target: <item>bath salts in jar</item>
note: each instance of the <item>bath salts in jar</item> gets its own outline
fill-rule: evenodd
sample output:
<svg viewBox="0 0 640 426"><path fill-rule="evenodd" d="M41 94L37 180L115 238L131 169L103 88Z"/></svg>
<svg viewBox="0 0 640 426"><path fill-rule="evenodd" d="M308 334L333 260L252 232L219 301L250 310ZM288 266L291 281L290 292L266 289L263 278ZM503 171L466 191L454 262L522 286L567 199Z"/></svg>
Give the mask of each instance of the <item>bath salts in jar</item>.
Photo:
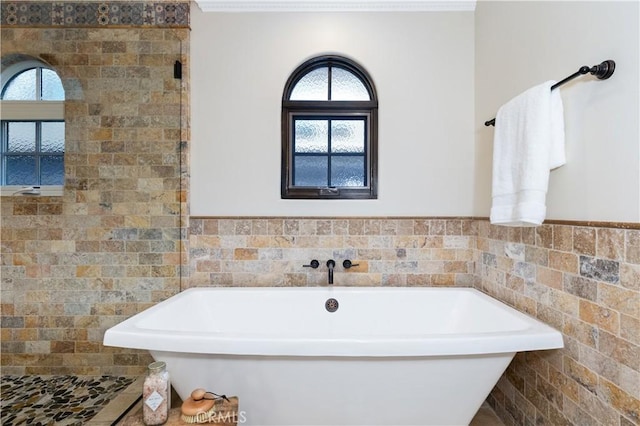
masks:
<svg viewBox="0 0 640 426"><path fill-rule="evenodd" d="M170 399L170 379L165 362L158 361L151 363L148 367L148 372L143 384L143 420L145 425L163 425L168 419L171 404Z"/></svg>

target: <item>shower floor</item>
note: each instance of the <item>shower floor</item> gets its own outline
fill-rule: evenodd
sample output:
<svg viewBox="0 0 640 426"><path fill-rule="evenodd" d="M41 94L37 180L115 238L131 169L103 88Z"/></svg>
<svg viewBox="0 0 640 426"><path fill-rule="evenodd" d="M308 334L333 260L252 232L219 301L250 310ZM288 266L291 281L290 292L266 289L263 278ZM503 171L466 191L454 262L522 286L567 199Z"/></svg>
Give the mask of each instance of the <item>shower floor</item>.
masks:
<svg viewBox="0 0 640 426"><path fill-rule="evenodd" d="M8 426L24 424L39 425L83 425L95 416L121 392L126 389L134 382L135 378L126 377L104 376L91 377L83 376L20 376L2 375L1 380L1 389L0 398L1 414L0 418L3 426Z"/></svg>

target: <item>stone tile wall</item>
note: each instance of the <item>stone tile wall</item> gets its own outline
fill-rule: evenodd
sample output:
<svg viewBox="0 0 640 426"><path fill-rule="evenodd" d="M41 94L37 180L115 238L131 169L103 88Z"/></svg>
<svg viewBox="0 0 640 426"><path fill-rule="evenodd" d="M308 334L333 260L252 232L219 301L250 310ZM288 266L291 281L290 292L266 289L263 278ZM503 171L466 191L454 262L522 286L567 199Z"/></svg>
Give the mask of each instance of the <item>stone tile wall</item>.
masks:
<svg viewBox="0 0 640 426"><path fill-rule="evenodd" d="M562 225L546 225L536 228L511 228L491 226L485 221L479 221L477 245L479 289L551 325L563 333L565 345L564 350L519 353L490 396L489 400L506 425L636 425L640 424L640 229Z"/></svg>
<svg viewBox="0 0 640 426"><path fill-rule="evenodd" d="M183 170L186 164L188 132L185 125L188 112L188 69L180 81L173 76L174 61L188 61L189 30L185 28L115 28L71 27L57 28L26 28L3 24L1 36L2 55L20 53L40 58L54 67L61 77L66 92L65 115L66 124L65 183L63 197L1 197L1 202L2 303L1 360L3 374L139 374L150 358L146 353L105 347L101 344L104 330L148 306L180 291L187 216L186 191L188 180ZM17 13L32 10L18 5Z"/></svg>
<svg viewBox="0 0 640 426"><path fill-rule="evenodd" d="M447 285L472 286L474 279L475 222L470 219L453 219L421 218L412 219L374 218L325 219L315 218L190 218L190 286L293 286L326 285L328 276L326 262L329 258L336 260L334 280L335 285L412 286ZM346 271L342 266L343 259L349 259L359 265ZM318 269L304 268L314 258L322 264Z"/></svg>

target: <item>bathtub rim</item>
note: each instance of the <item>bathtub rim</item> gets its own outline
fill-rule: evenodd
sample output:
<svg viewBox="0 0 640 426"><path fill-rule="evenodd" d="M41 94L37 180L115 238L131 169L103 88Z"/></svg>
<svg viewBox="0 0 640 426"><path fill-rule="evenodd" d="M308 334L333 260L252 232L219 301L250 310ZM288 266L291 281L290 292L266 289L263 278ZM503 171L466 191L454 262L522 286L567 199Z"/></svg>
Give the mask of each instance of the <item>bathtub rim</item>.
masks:
<svg viewBox="0 0 640 426"><path fill-rule="evenodd" d="M556 349L563 348L563 338L560 332L539 320L508 305L475 288L465 287L366 287L333 286L329 287L196 287L185 290L132 316L105 331L103 345L134 349L219 355L255 356L352 357L410 357L475 355ZM191 331L187 333L174 331L141 329L135 325L138 320L160 309L167 304L180 298L190 297L191 293L204 292L254 292L258 290L284 292L304 291L311 292L332 292L391 291L468 292L510 313L528 324L528 329L491 332L447 334L424 334L417 336L398 335L361 339L354 335L339 337L288 336L281 334L277 336L277 344L274 344L274 337L248 333L216 333ZM217 347L213 352L210 347L213 343Z"/></svg>

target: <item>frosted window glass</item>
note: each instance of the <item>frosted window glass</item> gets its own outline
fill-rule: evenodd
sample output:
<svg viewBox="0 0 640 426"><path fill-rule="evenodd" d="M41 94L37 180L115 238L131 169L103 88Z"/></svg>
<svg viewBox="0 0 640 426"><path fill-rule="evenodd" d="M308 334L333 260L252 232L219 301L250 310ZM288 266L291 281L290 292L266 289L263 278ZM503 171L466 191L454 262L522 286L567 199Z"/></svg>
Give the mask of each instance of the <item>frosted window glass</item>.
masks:
<svg viewBox="0 0 640 426"><path fill-rule="evenodd" d="M290 96L290 100L328 100L328 68L324 67L312 71L308 73L295 84Z"/></svg>
<svg viewBox="0 0 640 426"><path fill-rule="evenodd" d="M8 122L8 152L35 152L36 148L36 122Z"/></svg>
<svg viewBox="0 0 640 426"><path fill-rule="evenodd" d="M355 62L347 58L335 55L322 55L310 59L302 64L290 75L284 88L284 96L282 100L282 166L281 197L300 199L377 199L377 116L378 102L375 89L367 72ZM342 188L337 192L325 191L327 187Z"/></svg>
<svg viewBox="0 0 640 426"><path fill-rule="evenodd" d="M62 185L64 182L64 161L63 156L43 156L40 160L41 185Z"/></svg>
<svg viewBox="0 0 640 426"><path fill-rule="evenodd" d="M36 69L34 68L23 72L14 77L7 85L4 90L2 98L4 100L36 100Z"/></svg>
<svg viewBox="0 0 640 426"><path fill-rule="evenodd" d="M327 120L295 120L295 127L294 152L299 153L328 153L328 124Z"/></svg>
<svg viewBox="0 0 640 426"><path fill-rule="evenodd" d="M42 68L42 95L41 99L44 100L59 101L65 99L64 89L63 88L62 83L58 75L53 71L48 69Z"/></svg>
<svg viewBox="0 0 640 426"><path fill-rule="evenodd" d="M331 127L332 152L345 153L364 153L365 139L364 120L332 120Z"/></svg>
<svg viewBox="0 0 640 426"><path fill-rule="evenodd" d="M36 167L36 159L32 156L8 156L6 159L6 185L32 185L37 184Z"/></svg>
<svg viewBox="0 0 640 426"><path fill-rule="evenodd" d="M321 156L296 156L294 160L294 185L297 186L326 187L328 180L328 173L327 166L328 158Z"/></svg>
<svg viewBox="0 0 640 426"><path fill-rule="evenodd" d="M37 66L33 68L24 68L8 80L2 91L2 100L33 101L34 108L26 107L28 111L32 111L29 116L32 121L2 121L2 145L0 162L3 166L0 173L4 185L62 185L64 180L64 163L65 125L64 121L55 122L41 121L37 115L37 106L43 105L49 101L64 101L65 97L61 79L56 72L50 69Z"/></svg>
<svg viewBox="0 0 640 426"><path fill-rule="evenodd" d="M364 176L365 172L364 163L364 156L345 156L343 157L332 157L331 170L331 186L340 187L360 187L364 186Z"/></svg>
<svg viewBox="0 0 640 426"><path fill-rule="evenodd" d="M357 76L346 70L336 67L332 67L331 92L331 100L346 101L366 101L370 100L369 94L364 84Z"/></svg>
<svg viewBox="0 0 640 426"><path fill-rule="evenodd" d="M65 122L42 122L41 150L42 152L59 153L64 153Z"/></svg>

